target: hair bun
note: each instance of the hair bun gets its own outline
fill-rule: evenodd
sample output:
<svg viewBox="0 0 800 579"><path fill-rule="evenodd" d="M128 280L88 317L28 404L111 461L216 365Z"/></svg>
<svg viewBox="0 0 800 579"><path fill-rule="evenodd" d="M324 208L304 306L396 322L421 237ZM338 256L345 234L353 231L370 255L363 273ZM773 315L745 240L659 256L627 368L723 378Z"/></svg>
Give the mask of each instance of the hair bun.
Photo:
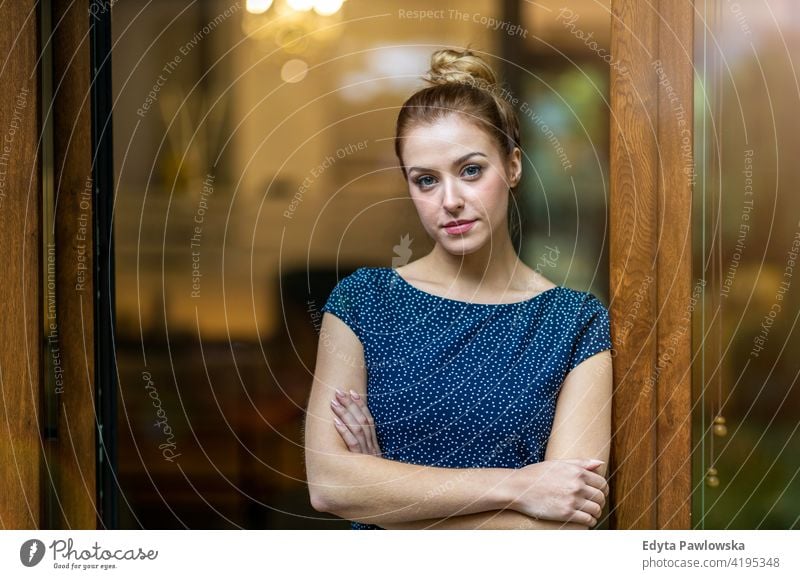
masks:
<svg viewBox="0 0 800 579"><path fill-rule="evenodd" d="M425 80L432 85L437 85L449 83L462 83L476 85L482 88L490 88L496 85L497 81L494 72L484 60L469 49L441 49L434 52L431 57L430 69Z"/></svg>

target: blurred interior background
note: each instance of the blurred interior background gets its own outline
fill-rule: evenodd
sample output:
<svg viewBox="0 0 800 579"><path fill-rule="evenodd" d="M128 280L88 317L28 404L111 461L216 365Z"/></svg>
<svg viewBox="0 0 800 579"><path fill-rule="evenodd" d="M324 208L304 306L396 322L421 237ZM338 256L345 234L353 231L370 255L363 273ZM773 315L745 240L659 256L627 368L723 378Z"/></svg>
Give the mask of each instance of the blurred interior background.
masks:
<svg viewBox="0 0 800 579"><path fill-rule="evenodd" d="M305 484L302 423L313 372L322 304L337 281L360 266L397 266L425 255L432 247L411 203L393 152L394 121L402 102L422 85L431 52L443 46L470 46L487 57L515 100L523 130L524 158L521 258L555 283L593 292L608 306L608 106L611 14L608 1L456 1L164 0L149 3L120 2L113 5L114 149L117 185L115 208L117 347L120 386L119 407L121 528L347 528L347 523L311 509ZM798 132L789 130L798 85L780 84L796 76L790 56L800 50L800 16L789 1L739 2L736 15L728 2L696 2L695 274L702 296L693 314L695 338L695 525L707 528L799 528L800 494L797 478L797 361L791 357L798 289L791 287L759 357L748 355L774 299L798 225L797 171ZM745 150L752 150L753 195L745 198ZM745 200L754 199L744 242L739 237ZM727 433L712 433L716 415L725 417ZM734 277L723 286L735 257ZM718 468L716 487L707 469Z"/></svg>
<svg viewBox="0 0 800 579"><path fill-rule="evenodd" d="M798 256L800 249L800 167L794 160L800 151L800 135L794 122L798 101L797 56L800 52L800 14L794 1L763 1L727 2L706 0L695 2L695 163L693 265L696 294L702 296L693 311L694 327L693 387L695 391L693 473L694 480L693 523L697 529L800 529L800 434L800 389L798 383L800 342L795 328L800 310Z"/></svg>

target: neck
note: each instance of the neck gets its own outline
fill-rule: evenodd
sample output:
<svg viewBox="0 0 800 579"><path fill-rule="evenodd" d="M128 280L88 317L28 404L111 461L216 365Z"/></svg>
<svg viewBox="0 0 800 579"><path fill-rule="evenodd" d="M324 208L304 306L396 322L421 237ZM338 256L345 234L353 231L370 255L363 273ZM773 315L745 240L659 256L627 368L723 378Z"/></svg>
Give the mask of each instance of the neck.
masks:
<svg viewBox="0 0 800 579"><path fill-rule="evenodd" d="M447 278L454 280L453 285L461 288L472 289L477 287L507 289L511 286L511 281L522 271L521 262L515 250L507 228L504 228L502 233L493 237L477 251L466 255L455 255L445 250L438 242L429 255L433 268Z"/></svg>

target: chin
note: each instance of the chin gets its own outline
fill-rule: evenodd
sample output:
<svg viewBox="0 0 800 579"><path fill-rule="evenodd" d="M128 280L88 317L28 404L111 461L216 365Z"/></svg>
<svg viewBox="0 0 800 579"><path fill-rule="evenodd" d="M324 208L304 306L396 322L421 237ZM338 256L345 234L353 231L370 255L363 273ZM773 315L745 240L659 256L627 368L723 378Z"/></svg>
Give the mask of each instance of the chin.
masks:
<svg viewBox="0 0 800 579"><path fill-rule="evenodd" d="M463 237L465 238L456 237L452 237L444 233L444 237L440 239L440 245L451 254L458 255L468 255L476 252L482 248L484 244L484 240L475 238Z"/></svg>

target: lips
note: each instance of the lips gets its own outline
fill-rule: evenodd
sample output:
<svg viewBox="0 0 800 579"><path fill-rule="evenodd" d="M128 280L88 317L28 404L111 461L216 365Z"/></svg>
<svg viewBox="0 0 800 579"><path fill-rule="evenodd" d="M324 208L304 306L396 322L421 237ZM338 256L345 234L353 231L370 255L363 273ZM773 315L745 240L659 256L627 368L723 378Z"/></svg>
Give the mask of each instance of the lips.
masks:
<svg viewBox="0 0 800 579"><path fill-rule="evenodd" d="M452 222L451 222L444 226L446 232L451 235L460 235L465 233L472 229L477 220L457 220Z"/></svg>

